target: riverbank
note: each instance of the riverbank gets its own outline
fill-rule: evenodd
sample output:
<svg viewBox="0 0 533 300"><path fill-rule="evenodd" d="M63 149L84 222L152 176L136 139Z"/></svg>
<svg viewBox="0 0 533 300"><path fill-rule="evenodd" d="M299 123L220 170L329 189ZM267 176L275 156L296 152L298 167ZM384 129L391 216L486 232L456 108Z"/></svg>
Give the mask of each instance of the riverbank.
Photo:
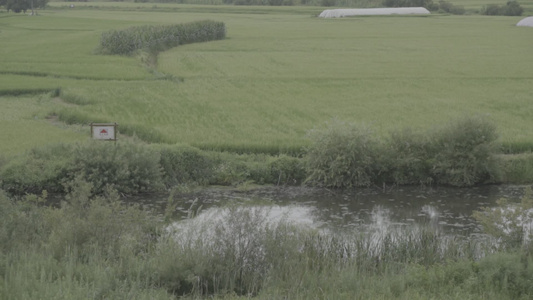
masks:
<svg viewBox="0 0 533 300"><path fill-rule="evenodd" d="M124 299L275 299L279 298L302 299L447 299L459 297L473 299L529 299L533 294L529 283L533 278L531 254L527 247L510 248L497 246L489 236L479 235L466 238L447 234L428 225L416 226L369 226L367 231L318 231L304 223L281 217L275 222L268 218L268 210L259 210L249 205L229 205L214 214L196 218L194 212L182 222L175 223L130 205L121 204L117 193L109 189L105 196L91 196L89 184L78 180L72 186L61 207L41 206L42 197L28 196L16 201L0 192L0 299L68 299L101 298ZM301 194L290 188L288 194Z"/></svg>

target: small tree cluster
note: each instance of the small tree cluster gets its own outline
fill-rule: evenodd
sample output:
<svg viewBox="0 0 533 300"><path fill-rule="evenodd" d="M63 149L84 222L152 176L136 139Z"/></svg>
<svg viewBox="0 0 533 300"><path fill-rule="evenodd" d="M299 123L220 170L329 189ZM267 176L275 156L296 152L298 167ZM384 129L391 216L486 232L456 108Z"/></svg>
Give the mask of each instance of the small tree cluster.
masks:
<svg viewBox="0 0 533 300"><path fill-rule="evenodd" d="M383 0L383 6L388 7L424 7L428 9L433 5L433 4L432 0Z"/></svg>
<svg viewBox="0 0 533 300"><path fill-rule="evenodd" d="M520 16L523 14L524 10L517 1L508 1L506 5L502 6L494 4L491 4L486 6L482 9L481 14L486 15L493 15L516 16Z"/></svg>
<svg viewBox="0 0 533 300"><path fill-rule="evenodd" d="M385 183L402 184L434 183L453 186L469 186L493 180L497 172L494 143L497 137L495 126L483 118L474 117L461 119L435 131L427 134L418 134L408 130L393 132L387 140L381 141L368 127L337 121L329 123L326 127L313 130L308 134L311 142L306 155L308 176L311 183L323 186L338 188L378 185Z"/></svg>
<svg viewBox="0 0 533 300"><path fill-rule="evenodd" d="M16 13L20 13L21 12L26 13L27 10L31 10L39 8L44 9L46 6L49 0L0 0L0 6L4 6L8 11L12 11Z"/></svg>
<svg viewBox="0 0 533 300"><path fill-rule="evenodd" d="M453 4L444 0L441 0L437 2L433 2L433 0L383 0L382 5L386 7L423 7L429 10L434 11L440 11L445 13L456 14L460 15L465 13L464 7L460 6L453 5Z"/></svg>
<svg viewBox="0 0 533 300"><path fill-rule="evenodd" d="M144 50L151 53L155 53L169 49L178 45L224 39L226 35L225 23L207 20L188 23L163 26L142 26L132 27L122 30L112 30L103 33L100 40L100 52L104 54L113 54L128 55L140 50Z"/></svg>

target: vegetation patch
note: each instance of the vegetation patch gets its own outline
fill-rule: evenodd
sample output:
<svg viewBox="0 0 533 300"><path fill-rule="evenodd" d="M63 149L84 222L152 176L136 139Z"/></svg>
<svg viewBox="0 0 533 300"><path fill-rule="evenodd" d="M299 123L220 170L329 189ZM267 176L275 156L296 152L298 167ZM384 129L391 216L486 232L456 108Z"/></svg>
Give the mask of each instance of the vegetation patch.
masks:
<svg viewBox="0 0 533 300"><path fill-rule="evenodd" d="M59 88L48 89L44 88L26 88L22 89L0 89L0 96L11 96L32 95L37 95L49 93L52 93L52 95L57 95L58 91Z"/></svg>
<svg viewBox="0 0 533 300"><path fill-rule="evenodd" d="M425 134L417 134L407 130L392 133L389 139L382 141L367 127L335 120L324 127L312 130L309 135L312 144L307 148L306 158L309 182L324 186L337 188L379 186L383 184L429 184L434 183L453 186L467 186L494 181L498 178L498 167L495 155L497 150L495 142L497 138L496 128L494 124L482 117L465 117L436 130Z"/></svg>
<svg viewBox="0 0 533 300"><path fill-rule="evenodd" d="M182 24L170 25L152 25L131 27L123 30L113 30L102 33L100 44L98 51L103 54L110 54L129 55L140 50L144 50L154 54L180 45L207 41L224 39L226 35L225 23L206 20Z"/></svg>
<svg viewBox="0 0 533 300"><path fill-rule="evenodd" d="M32 298L47 299L86 298L88 294L99 298L122 299L239 299L253 297L257 299L309 299L320 298L343 299L454 299L458 297L472 299L528 299L532 297L533 264L530 248L518 246L498 250L491 239L452 237L430 227L402 227L397 230L378 230L374 232L323 232L282 218L274 222L264 213L268 208L229 206L221 209L220 215L198 215L174 224L139 208L122 203L116 190L108 187L100 196L93 195L93 185L78 177L66 184L68 193L58 206L45 206L46 194L28 195L14 199L0 189L0 299Z"/></svg>
<svg viewBox="0 0 533 300"><path fill-rule="evenodd" d="M505 5L501 6L496 4L491 4L483 7L481 11L481 14L486 15L492 15L515 16L520 16L523 14L524 10L518 2L513 0L514 1L508 1Z"/></svg>

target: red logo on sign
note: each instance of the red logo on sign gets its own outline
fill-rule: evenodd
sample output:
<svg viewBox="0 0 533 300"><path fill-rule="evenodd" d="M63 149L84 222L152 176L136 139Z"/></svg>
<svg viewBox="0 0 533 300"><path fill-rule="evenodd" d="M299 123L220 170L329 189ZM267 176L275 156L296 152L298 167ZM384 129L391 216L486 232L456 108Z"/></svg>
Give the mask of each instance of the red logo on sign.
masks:
<svg viewBox="0 0 533 300"><path fill-rule="evenodd" d="M102 129L100 132L100 135L107 135L108 133L106 129Z"/></svg>

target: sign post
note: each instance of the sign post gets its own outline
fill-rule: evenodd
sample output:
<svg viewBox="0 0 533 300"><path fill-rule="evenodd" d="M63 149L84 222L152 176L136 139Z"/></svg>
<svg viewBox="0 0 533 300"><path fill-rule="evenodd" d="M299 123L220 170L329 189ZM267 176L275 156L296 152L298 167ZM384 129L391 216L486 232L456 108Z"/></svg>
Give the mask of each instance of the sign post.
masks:
<svg viewBox="0 0 533 300"><path fill-rule="evenodd" d="M118 124L116 123L92 123L90 124L91 128L91 135L93 139L101 140L114 141L116 142L117 138L118 137L116 137Z"/></svg>

